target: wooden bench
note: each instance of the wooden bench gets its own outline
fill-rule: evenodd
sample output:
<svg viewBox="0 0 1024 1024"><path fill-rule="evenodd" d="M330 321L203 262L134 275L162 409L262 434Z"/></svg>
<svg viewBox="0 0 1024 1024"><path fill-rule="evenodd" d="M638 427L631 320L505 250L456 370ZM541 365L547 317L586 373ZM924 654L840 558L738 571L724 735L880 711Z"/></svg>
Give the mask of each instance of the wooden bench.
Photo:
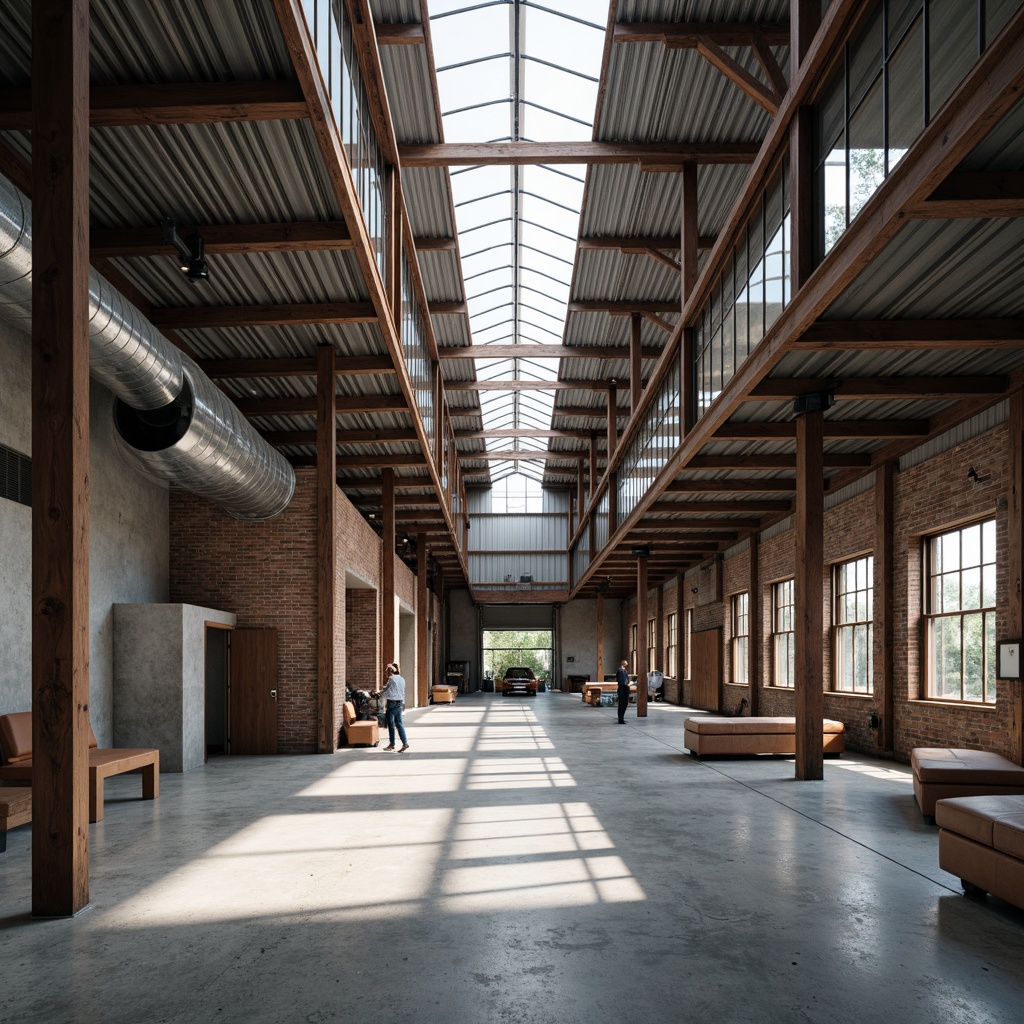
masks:
<svg viewBox="0 0 1024 1024"><path fill-rule="evenodd" d="M1024 794L1024 768L996 753L962 748L914 748L911 757L914 793L922 814L927 818L934 819L936 812L936 801L948 798L995 795L1013 795Z"/></svg>
<svg viewBox="0 0 1024 1024"><path fill-rule="evenodd" d="M458 687L453 685L443 684L438 684L431 687L431 701L433 704L448 703L454 703L458 694Z"/></svg>
<svg viewBox="0 0 1024 1024"><path fill-rule="evenodd" d="M708 716L699 718L687 718L684 722L684 744L693 756L770 754L795 755L795 717L784 716L778 717L755 716L736 717ZM823 720L823 753L839 755L845 748L844 723L832 720Z"/></svg>
<svg viewBox="0 0 1024 1024"><path fill-rule="evenodd" d="M18 786L0 787L0 853L6 852L7 840L6 834L8 830L30 822L32 815L32 793L30 787Z"/></svg>
<svg viewBox="0 0 1024 1024"><path fill-rule="evenodd" d="M108 777L139 769L142 774L142 798L152 800L159 797L159 750L146 748L114 748L100 749L90 724L89 775L89 821L94 822L102 820L104 815L104 783ZM0 745L3 749L4 763L0 768L0 779L11 782L32 783L32 738L31 711L0 716Z"/></svg>

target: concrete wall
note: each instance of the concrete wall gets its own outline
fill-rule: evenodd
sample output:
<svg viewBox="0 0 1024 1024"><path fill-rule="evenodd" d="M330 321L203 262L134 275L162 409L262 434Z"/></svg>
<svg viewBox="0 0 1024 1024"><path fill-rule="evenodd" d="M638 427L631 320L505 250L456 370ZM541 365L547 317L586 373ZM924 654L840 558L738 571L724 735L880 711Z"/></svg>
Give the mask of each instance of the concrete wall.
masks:
<svg viewBox="0 0 1024 1024"><path fill-rule="evenodd" d="M559 609L559 636L561 648L561 661L557 682L563 681L567 675L586 675L592 679L596 677L597 667L597 599L578 599L569 602ZM605 674L614 673L620 658L620 604L618 600L605 599L603 603L604 615L603 660ZM568 661L569 656L573 658L573 662Z"/></svg>
<svg viewBox="0 0 1024 1024"><path fill-rule="evenodd" d="M115 447L111 409L113 399L105 389L93 382L90 395L90 721L101 745L112 745L114 704L113 604L168 601L168 492L163 486L153 483L125 463ZM0 661L0 711L29 710L31 705L31 508L0 497L0 645L5 655ZM0 322L0 442L22 453L31 455L31 349L29 336Z"/></svg>
<svg viewBox="0 0 1024 1024"><path fill-rule="evenodd" d="M478 627L477 611L466 589L455 589L446 592L447 636L448 640L446 661L470 661L471 687L478 687L483 682L480 661L480 640Z"/></svg>
<svg viewBox="0 0 1024 1024"><path fill-rule="evenodd" d="M113 607L115 712L114 717L114 745L121 747L155 747L160 750L161 772L184 772L203 765L205 757L205 625L208 621L234 626L237 616L217 610L181 604L122 604Z"/></svg>

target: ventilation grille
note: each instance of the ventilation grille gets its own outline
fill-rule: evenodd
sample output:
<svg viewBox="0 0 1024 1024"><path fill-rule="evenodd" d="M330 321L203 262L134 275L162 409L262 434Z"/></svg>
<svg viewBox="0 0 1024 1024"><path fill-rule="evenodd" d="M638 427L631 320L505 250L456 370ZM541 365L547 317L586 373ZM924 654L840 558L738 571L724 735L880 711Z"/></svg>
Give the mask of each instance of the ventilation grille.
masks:
<svg viewBox="0 0 1024 1024"><path fill-rule="evenodd" d="M31 507L31 459L5 446L0 445L0 496Z"/></svg>

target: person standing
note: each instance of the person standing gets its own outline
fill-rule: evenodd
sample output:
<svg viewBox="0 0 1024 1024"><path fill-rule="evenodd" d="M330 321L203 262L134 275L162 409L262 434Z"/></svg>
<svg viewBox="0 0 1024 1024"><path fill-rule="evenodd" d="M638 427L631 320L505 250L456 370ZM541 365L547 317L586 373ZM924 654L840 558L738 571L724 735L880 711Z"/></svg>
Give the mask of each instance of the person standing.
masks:
<svg viewBox="0 0 1024 1024"><path fill-rule="evenodd" d="M405 752L409 747L402 717L405 697L406 681L399 673L399 664L395 662L389 664L386 668L386 680L381 695L386 700L386 720L389 736L389 745L384 750L394 750L396 728L402 743L399 753Z"/></svg>
<svg viewBox="0 0 1024 1024"><path fill-rule="evenodd" d="M621 662L616 674L618 703L618 724L625 724L625 713L628 706L630 691L629 675L627 667L628 663L624 658Z"/></svg>

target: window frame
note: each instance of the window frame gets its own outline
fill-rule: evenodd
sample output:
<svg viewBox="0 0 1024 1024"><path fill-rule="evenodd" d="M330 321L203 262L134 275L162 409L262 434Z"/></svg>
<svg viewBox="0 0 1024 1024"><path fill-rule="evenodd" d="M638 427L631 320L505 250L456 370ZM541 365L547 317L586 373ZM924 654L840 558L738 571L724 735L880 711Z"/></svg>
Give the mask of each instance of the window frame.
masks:
<svg viewBox="0 0 1024 1024"><path fill-rule="evenodd" d="M867 696L873 695L873 621L874 617L873 608L874 593L873 582L873 553L866 553L832 564L831 569L832 597L831 645L832 659L832 691L839 693ZM860 689L856 687L857 663L855 655L853 674L854 684L852 688L841 685L843 663L841 637L848 632L853 636L852 650L856 653L856 636L859 631L866 632L866 688ZM845 596L865 594L867 617L862 619L841 620ZM855 573L860 562L867 563L867 587L862 589L855 586L852 590L841 590L841 579L843 571L852 567Z"/></svg>
<svg viewBox="0 0 1024 1024"><path fill-rule="evenodd" d="M749 611L750 606L749 591L740 591L730 597L730 670L733 684L749 686L750 676L750 665L749 652L750 634ZM742 674L736 670L738 665L742 665ZM743 632L739 631L742 624ZM743 606L740 611L741 601Z"/></svg>
<svg viewBox="0 0 1024 1024"><path fill-rule="evenodd" d="M922 643L923 693L926 700L946 702L971 707L994 707L997 701L996 646L998 603L998 522L995 514L922 536ZM960 696L939 691L935 655L934 631L938 622L954 620L959 618L960 648ZM983 643L981 649L981 699L966 696L967 679L965 668L967 649L964 640L964 618L981 615ZM954 574L958 575L959 607L952 610L933 611L934 581ZM954 535L960 535L957 567L943 571L940 563L936 571L936 543ZM980 591L978 608L965 608L963 606L964 573L977 568L980 573ZM965 567L963 563L963 533L974 528L979 528L979 564ZM985 566L991 566L991 585L993 604L983 604L986 590ZM991 527L991 550L986 543L986 527ZM986 554L991 555L991 561L985 561Z"/></svg>
<svg viewBox="0 0 1024 1024"><path fill-rule="evenodd" d="M772 686L780 688L795 690L795 577L771 583L771 614ZM784 609L788 609L789 629L780 629L780 614ZM780 656L785 653L786 676L784 680L780 671ZM784 593L785 587L789 588L788 603L780 604L779 595Z"/></svg>
<svg viewBox="0 0 1024 1024"><path fill-rule="evenodd" d="M636 675L637 657L637 645L638 627L635 621L630 628L630 673Z"/></svg>
<svg viewBox="0 0 1024 1024"><path fill-rule="evenodd" d="M656 617L648 618L646 634L647 650L647 671L650 672L656 670L657 666L659 652L657 646L657 621Z"/></svg>
<svg viewBox="0 0 1024 1024"><path fill-rule="evenodd" d="M678 678L678 613L672 612L667 615L666 632L667 643L666 658L666 672L672 678Z"/></svg>

